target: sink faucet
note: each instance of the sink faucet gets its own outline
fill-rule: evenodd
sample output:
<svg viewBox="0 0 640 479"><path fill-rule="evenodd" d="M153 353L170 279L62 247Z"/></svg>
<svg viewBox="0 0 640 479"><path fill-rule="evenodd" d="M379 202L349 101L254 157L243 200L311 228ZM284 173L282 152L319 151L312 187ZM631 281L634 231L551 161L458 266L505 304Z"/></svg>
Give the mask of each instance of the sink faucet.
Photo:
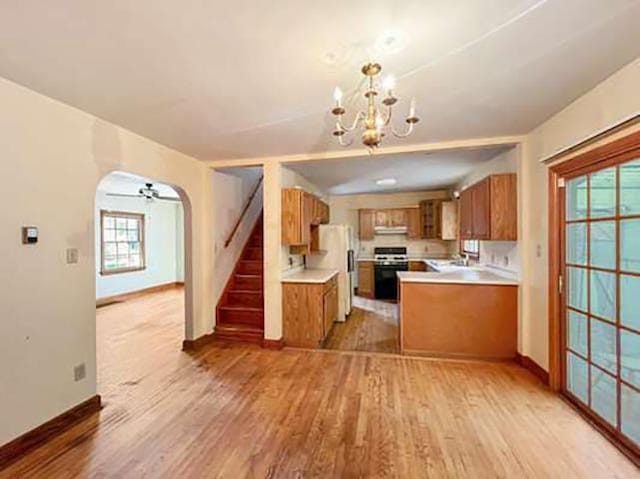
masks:
<svg viewBox="0 0 640 479"><path fill-rule="evenodd" d="M469 257L468 253L464 253L463 256L462 261L462 265L466 267L470 266L469 265Z"/></svg>

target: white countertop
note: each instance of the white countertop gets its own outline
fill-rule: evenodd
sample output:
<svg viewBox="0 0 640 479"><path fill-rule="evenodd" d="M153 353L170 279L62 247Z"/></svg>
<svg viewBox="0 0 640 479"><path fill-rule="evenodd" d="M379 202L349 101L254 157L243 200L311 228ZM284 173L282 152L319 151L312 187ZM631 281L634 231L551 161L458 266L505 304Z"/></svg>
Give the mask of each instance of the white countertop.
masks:
<svg viewBox="0 0 640 479"><path fill-rule="evenodd" d="M519 285L518 278L513 274L486 266L480 266L462 267L449 265L445 266L439 265L439 272L397 272L398 277L401 282L428 283L446 283L469 284L498 285Z"/></svg>
<svg viewBox="0 0 640 479"><path fill-rule="evenodd" d="M281 282L286 283L313 283L322 284L328 281L339 272L337 269L302 269L300 270L295 270L289 273L284 273Z"/></svg>

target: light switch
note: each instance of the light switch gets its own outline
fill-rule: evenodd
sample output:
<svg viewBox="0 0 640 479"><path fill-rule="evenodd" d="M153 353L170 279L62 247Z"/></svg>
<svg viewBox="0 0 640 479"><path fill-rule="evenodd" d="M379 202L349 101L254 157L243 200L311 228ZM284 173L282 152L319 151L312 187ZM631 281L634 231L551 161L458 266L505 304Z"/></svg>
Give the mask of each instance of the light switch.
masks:
<svg viewBox="0 0 640 479"><path fill-rule="evenodd" d="M67 264L74 264L78 263L78 249L74 248L70 248L66 250L66 260Z"/></svg>
<svg viewBox="0 0 640 479"><path fill-rule="evenodd" d="M22 228L22 244L34 244L38 242L38 228L34 226L26 226Z"/></svg>

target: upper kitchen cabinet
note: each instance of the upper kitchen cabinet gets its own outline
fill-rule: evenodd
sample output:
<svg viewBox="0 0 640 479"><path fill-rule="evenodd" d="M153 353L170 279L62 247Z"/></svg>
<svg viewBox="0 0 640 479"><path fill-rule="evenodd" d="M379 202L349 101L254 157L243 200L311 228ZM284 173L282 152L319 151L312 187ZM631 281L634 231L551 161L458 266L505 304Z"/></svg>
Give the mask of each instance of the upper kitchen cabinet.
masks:
<svg viewBox="0 0 640 479"><path fill-rule="evenodd" d="M500 174L490 176L475 184L463 191L460 198L460 230L461 238L468 239L504 241L517 241L517 180L515 174Z"/></svg>
<svg viewBox="0 0 640 479"><path fill-rule="evenodd" d="M297 253L311 252L317 250L317 229L318 225L329 223L329 206L310 193L294 188L282 189L282 244L290 246Z"/></svg>
<svg viewBox="0 0 640 479"><path fill-rule="evenodd" d="M359 239L364 240L373 240L375 235L375 227L376 211L371 209L360 209L359 212Z"/></svg>
<svg viewBox="0 0 640 479"><path fill-rule="evenodd" d="M394 209L388 210L388 226L393 227L407 227L407 209L403 208Z"/></svg>
<svg viewBox="0 0 640 479"><path fill-rule="evenodd" d="M425 200L420 203L420 218L422 230L422 238L427 239L455 240L457 236L456 232L457 216L457 211L455 201L437 200Z"/></svg>
<svg viewBox="0 0 640 479"><path fill-rule="evenodd" d="M422 226L420 208L406 208L407 226L407 239L421 239L423 230Z"/></svg>

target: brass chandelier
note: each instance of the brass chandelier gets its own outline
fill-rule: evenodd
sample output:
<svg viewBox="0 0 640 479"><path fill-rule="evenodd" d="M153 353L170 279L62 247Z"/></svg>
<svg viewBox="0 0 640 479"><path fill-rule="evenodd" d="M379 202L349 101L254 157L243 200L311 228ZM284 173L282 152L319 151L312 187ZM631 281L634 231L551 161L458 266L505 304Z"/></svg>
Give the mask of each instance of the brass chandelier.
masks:
<svg viewBox="0 0 640 479"><path fill-rule="evenodd" d="M366 112L361 111L357 113L352 124L348 126L344 124L343 119L346 110L342 103L342 92L338 86L334 92L335 105L331 112L337 117L335 129L333 133L341 146L348 147L353 143L353 136L345 142L347 136L359 127L363 129L361 137L363 143L371 153L380 145L385 135L385 129L390 126L393 106L398 102L398 98L393 95L394 82L392 78L388 77L382 86L386 95L381 101L382 105L376 105L376 98L379 94L376 78L382 70L380 63L366 63L361 70L368 80L368 87L363 96L367 99L367 108ZM409 125L405 132L399 133L391 125L389 129L396 138L406 138L413 132L414 126L419 120L415 113L415 100L412 98L408 115L404 120ZM387 108L383 113L383 105Z"/></svg>

